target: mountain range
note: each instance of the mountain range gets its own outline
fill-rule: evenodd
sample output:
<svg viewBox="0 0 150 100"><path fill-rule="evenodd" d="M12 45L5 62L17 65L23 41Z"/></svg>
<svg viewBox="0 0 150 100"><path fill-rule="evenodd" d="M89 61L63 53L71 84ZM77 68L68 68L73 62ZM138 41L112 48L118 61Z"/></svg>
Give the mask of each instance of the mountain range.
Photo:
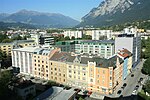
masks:
<svg viewBox="0 0 150 100"><path fill-rule="evenodd" d="M0 16L0 21L4 22L7 23L5 22L14 23L19 23L17 22L27 24L44 27L59 28L73 27L79 24L79 21L73 19L67 16L61 15L63 14L55 13L46 13L34 11L22 10L20 11L19 11L15 13L9 14L5 13L1 13Z"/></svg>
<svg viewBox="0 0 150 100"><path fill-rule="evenodd" d="M139 21L148 20L150 19L150 4L150 0L106 0L102 2L101 2L99 6L95 8L92 9L88 14L83 17L81 23L77 26L84 26L82 27L89 26L99 27L104 26L110 26L114 25L123 24L129 22Z"/></svg>

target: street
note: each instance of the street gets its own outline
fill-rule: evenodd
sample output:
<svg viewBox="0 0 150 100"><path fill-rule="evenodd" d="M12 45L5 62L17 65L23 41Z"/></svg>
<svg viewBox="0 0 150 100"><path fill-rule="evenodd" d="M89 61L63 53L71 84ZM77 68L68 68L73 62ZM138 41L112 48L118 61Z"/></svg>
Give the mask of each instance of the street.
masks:
<svg viewBox="0 0 150 100"><path fill-rule="evenodd" d="M145 60L143 60L133 69L132 73L131 73L127 76L126 80L123 80L123 82L117 86L117 88L113 95L115 97L120 97L118 96L123 95L123 97L131 96L133 92L134 91L136 86L138 87L137 90L134 95L135 95L139 92L137 91L140 91L142 87L141 83L138 83L139 79L142 78L143 78L143 81L145 81L146 75L142 74L141 71L143 64ZM124 89L120 88L122 87L125 82L127 85ZM116 93L120 90L121 90L121 93L119 94Z"/></svg>

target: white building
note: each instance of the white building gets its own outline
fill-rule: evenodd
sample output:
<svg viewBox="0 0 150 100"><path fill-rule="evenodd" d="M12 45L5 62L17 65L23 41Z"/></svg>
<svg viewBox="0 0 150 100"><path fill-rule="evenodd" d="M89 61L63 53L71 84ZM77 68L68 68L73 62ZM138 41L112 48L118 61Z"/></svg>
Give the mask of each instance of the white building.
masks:
<svg viewBox="0 0 150 100"><path fill-rule="evenodd" d="M33 75L33 71L32 58L33 53L36 48L39 48L37 47L24 47L26 48L22 48L14 49L12 51L12 66L18 68L20 68L20 73L27 74L32 76Z"/></svg>
<svg viewBox="0 0 150 100"><path fill-rule="evenodd" d="M43 34L45 35L38 33L40 34L30 34L31 36L32 37L27 39L30 40L34 40L38 46L39 44L42 45L53 45L54 43L54 38L49 34Z"/></svg>
<svg viewBox="0 0 150 100"><path fill-rule="evenodd" d="M141 39L139 33L136 32L134 28L133 30L132 27L130 31L130 29L125 29L124 34L117 35L119 36L115 38L115 52L116 54L118 50L125 48L129 50L133 55L132 61L133 63L133 67L134 67L140 62L141 50Z"/></svg>
<svg viewBox="0 0 150 100"><path fill-rule="evenodd" d="M62 34L65 36L63 37L69 36L71 40L72 37L78 38L82 38L82 36L83 32L81 31L74 31L68 30L70 31L64 31Z"/></svg>
<svg viewBox="0 0 150 100"><path fill-rule="evenodd" d="M112 30L92 30L92 40L100 40L101 37L105 36L107 38L105 39L109 39L108 40L112 38Z"/></svg>

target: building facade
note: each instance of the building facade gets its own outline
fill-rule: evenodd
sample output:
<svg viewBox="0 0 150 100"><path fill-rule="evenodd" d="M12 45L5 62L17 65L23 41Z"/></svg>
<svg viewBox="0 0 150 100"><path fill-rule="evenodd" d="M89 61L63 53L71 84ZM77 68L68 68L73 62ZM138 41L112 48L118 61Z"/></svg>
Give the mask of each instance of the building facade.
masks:
<svg viewBox="0 0 150 100"><path fill-rule="evenodd" d="M33 68L32 62L32 58L34 50L38 47L24 47L26 48L22 48L14 49L12 51L12 67L15 67L20 69L20 73L27 74L33 76L34 75L33 70L34 66Z"/></svg>
<svg viewBox="0 0 150 100"><path fill-rule="evenodd" d="M83 32L81 31L77 31L79 30L75 31L67 30L69 31L65 31L62 33L64 36L65 37L69 36L71 40L72 37L78 38L82 38Z"/></svg>
<svg viewBox="0 0 150 100"><path fill-rule="evenodd" d="M111 57L114 53L114 47L115 49L114 42L113 40L88 40L86 41L82 41L78 44L75 45L75 53L80 54L85 54L83 53L91 55L97 55L101 57L102 58L107 58Z"/></svg>
<svg viewBox="0 0 150 100"><path fill-rule="evenodd" d="M108 40L112 38L112 30L92 30L92 40L99 40L104 39L108 39Z"/></svg>
<svg viewBox="0 0 150 100"><path fill-rule="evenodd" d="M133 65L134 68L140 61L141 53L141 41L140 34L139 36L137 32L136 34L122 34L115 38L115 52L116 54L118 50L125 48L129 50L133 55L132 61Z"/></svg>
<svg viewBox="0 0 150 100"><path fill-rule="evenodd" d="M34 41L30 40L16 40L16 41L9 43L0 43L0 49L1 51L6 53L6 55L11 57L11 51L13 48L24 47L31 46L35 46L36 44Z"/></svg>

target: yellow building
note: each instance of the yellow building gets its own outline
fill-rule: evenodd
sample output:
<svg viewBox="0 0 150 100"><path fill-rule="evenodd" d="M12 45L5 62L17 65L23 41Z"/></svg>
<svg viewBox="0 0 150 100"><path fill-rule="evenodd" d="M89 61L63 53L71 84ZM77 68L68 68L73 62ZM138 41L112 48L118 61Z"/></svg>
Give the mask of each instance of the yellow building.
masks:
<svg viewBox="0 0 150 100"><path fill-rule="evenodd" d="M6 53L7 56L11 57L11 51L13 47L12 43L0 43L0 49L1 51Z"/></svg>
<svg viewBox="0 0 150 100"><path fill-rule="evenodd" d="M55 53L56 52L60 49L51 49L41 48L37 48L34 52L33 56L32 60L33 58L32 62L33 61L32 63L34 68L33 67L34 73L34 77L37 77L48 80L51 80L50 76L51 78L51 68L50 64L51 64L49 60Z"/></svg>
<svg viewBox="0 0 150 100"><path fill-rule="evenodd" d="M60 52L55 52L53 56L50 58L49 65L49 74L50 72L49 80L52 80L58 83L62 84L66 84L67 76L67 68L66 61L68 58L69 53L63 52L58 51Z"/></svg>
<svg viewBox="0 0 150 100"><path fill-rule="evenodd" d="M16 40L16 41L9 43L0 43L0 49L1 51L6 53L7 56L11 57L11 51L13 48L20 47L24 48L25 47L30 46L34 46L37 44L32 40Z"/></svg>
<svg viewBox="0 0 150 100"><path fill-rule="evenodd" d="M89 72L88 70L89 74L88 79L89 79L88 84L88 90L91 91L103 94L109 94L113 93L113 88L117 85L114 85L115 78L116 79L122 78L122 73L120 73L121 67L122 67L121 65L123 61L124 60L120 59L116 56L113 57L109 59L95 58L91 58L94 59L88 62ZM114 75L118 74L117 75L117 76ZM118 62L118 66L117 64ZM117 60L118 59L120 60Z"/></svg>
<svg viewBox="0 0 150 100"><path fill-rule="evenodd" d="M88 86L88 68L87 63L82 60L82 62L80 58L81 57L75 56L70 56L67 62L67 84L74 87L84 89L86 90Z"/></svg>

